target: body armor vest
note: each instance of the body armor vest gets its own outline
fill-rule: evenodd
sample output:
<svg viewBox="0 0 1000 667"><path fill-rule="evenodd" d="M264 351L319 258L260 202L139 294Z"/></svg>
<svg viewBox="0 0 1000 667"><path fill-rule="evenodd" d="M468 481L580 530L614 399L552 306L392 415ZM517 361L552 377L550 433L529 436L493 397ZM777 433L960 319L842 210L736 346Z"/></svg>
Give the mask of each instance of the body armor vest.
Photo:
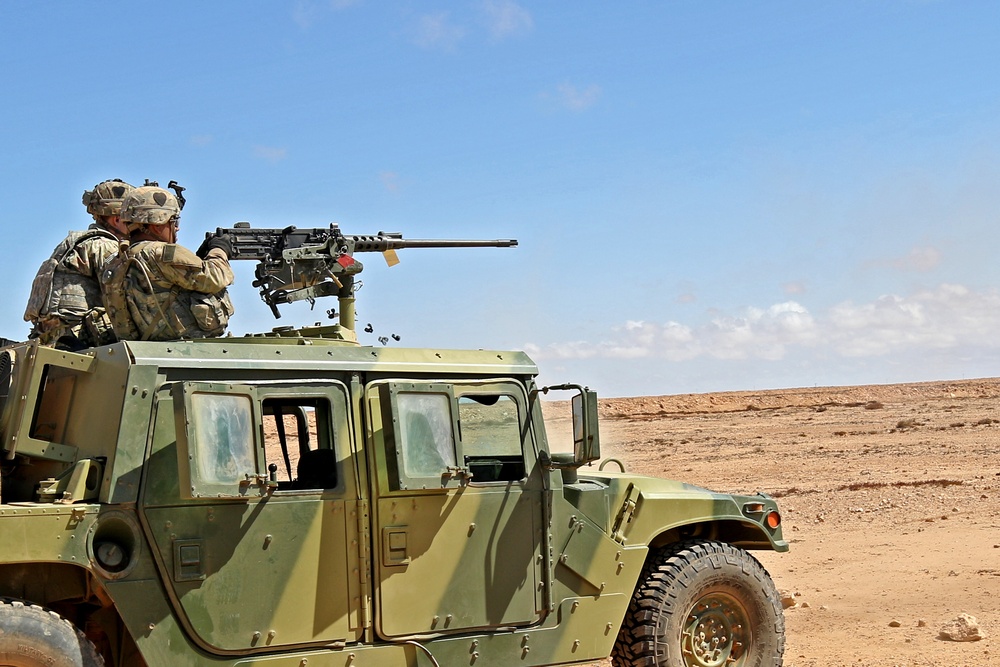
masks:
<svg viewBox="0 0 1000 667"><path fill-rule="evenodd" d="M51 257L42 264L34 278L24 317L25 321L36 322L52 315L73 323L79 322L87 312L93 308L102 306L102 294L97 275L83 275L65 266L65 260L77 246L91 239L107 239L117 247L118 240L113 234L101 229L91 229L81 232L71 232L54 250ZM102 267L94 267L97 272Z"/></svg>
<svg viewBox="0 0 1000 667"><path fill-rule="evenodd" d="M153 340L158 341L221 336L234 309L226 289L210 294L165 285L158 281L158 273L154 267L137 255L144 243L140 242L121 252L109 261L103 273L102 282L106 305L115 333L119 340Z"/></svg>

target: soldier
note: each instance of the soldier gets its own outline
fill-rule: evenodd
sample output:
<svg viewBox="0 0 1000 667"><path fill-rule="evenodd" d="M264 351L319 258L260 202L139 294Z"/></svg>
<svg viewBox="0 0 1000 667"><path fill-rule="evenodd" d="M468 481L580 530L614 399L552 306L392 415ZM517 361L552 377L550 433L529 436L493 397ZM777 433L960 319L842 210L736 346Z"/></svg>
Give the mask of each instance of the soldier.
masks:
<svg viewBox="0 0 1000 667"><path fill-rule="evenodd" d="M232 252L232 242L226 237L214 237L203 244L196 254L176 243L181 208L174 194L155 186L144 186L132 190L123 200L121 216L130 233L131 244L110 261L102 276L102 287L106 304L115 333L120 340L168 340L222 336L234 309L226 289L235 279L229 263Z"/></svg>
<svg viewBox="0 0 1000 667"><path fill-rule="evenodd" d="M128 232L119 217L123 197L134 187L118 179L105 181L84 192L82 201L96 222L85 231L71 232L56 248L49 259L43 262L34 279L23 319L33 325L29 338L37 339L43 344L75 349L107 343L113 340L110 323L103 308L99 277L105 262L118 251L120 240L128 238Z"/></svg>

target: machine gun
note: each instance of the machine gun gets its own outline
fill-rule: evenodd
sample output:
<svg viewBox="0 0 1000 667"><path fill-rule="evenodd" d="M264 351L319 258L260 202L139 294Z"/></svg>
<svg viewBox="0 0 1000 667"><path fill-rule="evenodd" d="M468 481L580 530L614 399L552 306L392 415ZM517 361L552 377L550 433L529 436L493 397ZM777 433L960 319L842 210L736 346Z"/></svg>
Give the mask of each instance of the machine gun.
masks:
<svg viewBox="0 0 1000 667"><path fill-rule="evenodd" d="M277 305L304 300L313 303L316 298L336 295L339 301L340 325L354 331L354 279L363 269L363 264L354 257L357 252L382 252L390 266L399 263L394 250L406 248L503 247L517 247L517 239L478 240L404 239L400 233L379 232L375 235L345 235L334 222L327 228L298 228L291 226L281 229L252 228L248 222L237 222L233 228L218 228L214 234L208 232L205 237L224 236L230 239L233 249L232 260L257 260L253 285L259 288L261 298L270 308L276 319L281 317Z"/></svg>

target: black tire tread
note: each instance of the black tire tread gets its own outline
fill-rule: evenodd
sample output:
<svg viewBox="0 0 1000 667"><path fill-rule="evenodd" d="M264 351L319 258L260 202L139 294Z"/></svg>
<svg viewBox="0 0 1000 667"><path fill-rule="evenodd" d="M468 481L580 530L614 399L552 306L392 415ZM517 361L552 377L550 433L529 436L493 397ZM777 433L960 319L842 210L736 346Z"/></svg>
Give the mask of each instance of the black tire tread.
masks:
<svg viewBox="0 0 1000 667"><path fill-rule="evenodd" d="M31 616L43 623L51 623L54 629L62 628L68 632L67 636L72 638L79 649L83 667L105 667L105 662L92 643L79 628L56 612L40 605L28 601L7 597L0 597L0 619L12 617L19 614ZM0 639L11 630L0 627Z"/></svg>
<svg viewBox="0 0 1000 667"><path fill-rule="evenodd" d="M660 612L671 613L675 597L669 593L676 586L687 588L696 574L709 567L719 569L726 563L740 568L743 573L756 581L760 591L772 607L776 618L774 630L779 639L778 648L767 667L782 667L785 639L784 618L780 598L769 575L763 566L748 552L723 542L700 540L690 540L672 544L650 553L632 598L611 655L613 667L658 667L653 652L656 634L657 618Z"/></svg>

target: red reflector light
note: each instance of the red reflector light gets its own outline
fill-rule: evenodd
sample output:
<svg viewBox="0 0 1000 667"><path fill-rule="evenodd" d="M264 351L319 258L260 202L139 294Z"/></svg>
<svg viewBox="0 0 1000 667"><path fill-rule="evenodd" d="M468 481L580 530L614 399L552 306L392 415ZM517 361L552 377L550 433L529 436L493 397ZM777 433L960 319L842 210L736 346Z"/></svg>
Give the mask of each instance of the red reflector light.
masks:
<svg viewBox="0 0 1000 667"><path fill-rule="evenodd" d="M765 517L765 524L771 529L776 529L780 525L781 521L780 514L776 511L770 511Z"/></svg>

